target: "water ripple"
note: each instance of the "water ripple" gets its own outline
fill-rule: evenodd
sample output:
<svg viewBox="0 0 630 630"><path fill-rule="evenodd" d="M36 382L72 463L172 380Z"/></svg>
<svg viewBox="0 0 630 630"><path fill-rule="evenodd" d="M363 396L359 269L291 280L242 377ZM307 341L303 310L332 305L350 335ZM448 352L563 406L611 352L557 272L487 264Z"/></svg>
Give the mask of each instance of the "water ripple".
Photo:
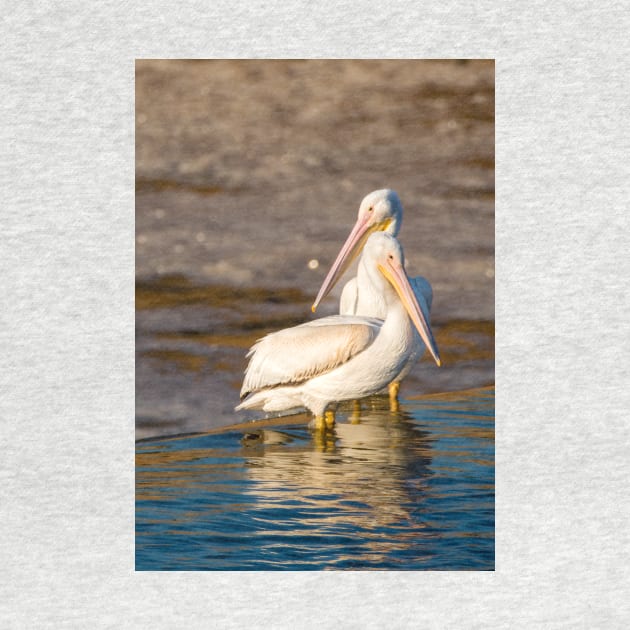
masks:
<svg viewBox="0 0 630 630"><path fill-rule="evenodd" d="M379 399L369 400L359 414L340 412L335 429L322 435L310 432L303 424L292 424L289 416L272 428L157 439L137 442L136 507L136 566L137 570L254 570L375 569L494 570L494 388L489 388L442 397L403 402L400 412L390 412Z"/></svg>

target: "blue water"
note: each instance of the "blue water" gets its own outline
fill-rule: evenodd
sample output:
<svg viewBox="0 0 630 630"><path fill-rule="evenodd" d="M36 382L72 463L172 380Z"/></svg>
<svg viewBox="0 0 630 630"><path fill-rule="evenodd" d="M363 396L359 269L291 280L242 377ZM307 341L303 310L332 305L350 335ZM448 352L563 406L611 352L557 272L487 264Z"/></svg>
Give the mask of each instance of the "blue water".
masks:
<svg viewBox="0 0 630 630"><path fill-rule="evenodd" d="M137 442L136 493L136 570L310 570L333 569L456 570L494 570L494 388L433 399L403 401L399 412L390 412L384 399L365 400L360 414L344 406L333 430L324 434L311 432L304 424L291 424L291 417L272 429L254 429Z"/></svg>

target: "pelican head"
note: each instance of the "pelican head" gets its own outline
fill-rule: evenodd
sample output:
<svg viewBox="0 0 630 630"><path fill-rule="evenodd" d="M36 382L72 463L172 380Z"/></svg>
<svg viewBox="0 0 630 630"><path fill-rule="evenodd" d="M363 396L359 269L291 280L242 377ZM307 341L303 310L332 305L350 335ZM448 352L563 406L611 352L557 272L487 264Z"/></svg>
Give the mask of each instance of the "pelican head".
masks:
<svg viewBox="0 0 630 630"><path fill-rule="evenodd" d="M388 189L381 189L369 193L362 201L359 208L357 223L365 219L368 226L373 228L373 231L384 231L396 237L401 227L403 211L401 202L399 196L394 190Z"/></svg>
<svg viewBox="0 0 630 630"><path fill-rule="evenodd" d="M403 210L398 194L389 188L370 192L362 201L360 205L357 220L324 281L312 307L313 313L321 301L329 292L363 248L371 233L383 231L395 237L398 233L402 220Z"/></svg>
<svg viewBox="0 0 630 630"><path fill-rule="evenodd" d="M367 269L376 269L387 281L393 288L438 366L442 365L439 353L431 328L418 302L410 283L404 267L404 254L401 246L395 237L387 233L378 232L369 236L365 245L362 264L365 264ZM392 293L389 299L395 299Z"/></svg>

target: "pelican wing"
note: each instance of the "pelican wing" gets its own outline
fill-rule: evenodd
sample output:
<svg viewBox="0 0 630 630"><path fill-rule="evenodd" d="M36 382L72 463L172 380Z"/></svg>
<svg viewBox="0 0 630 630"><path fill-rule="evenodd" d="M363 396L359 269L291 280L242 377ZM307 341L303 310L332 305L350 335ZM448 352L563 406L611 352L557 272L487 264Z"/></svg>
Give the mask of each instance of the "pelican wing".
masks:
<svg viewBox="0 0 630 630"><path fill-rule="evenodd" d="M256 342L247 355L250 359L241 391L241 398L254 391L281 385L296 384L327 372L341 365L371 345L381 328L382 321L374 318L336 315L322 318L297 326L272 333Z"/></svg>

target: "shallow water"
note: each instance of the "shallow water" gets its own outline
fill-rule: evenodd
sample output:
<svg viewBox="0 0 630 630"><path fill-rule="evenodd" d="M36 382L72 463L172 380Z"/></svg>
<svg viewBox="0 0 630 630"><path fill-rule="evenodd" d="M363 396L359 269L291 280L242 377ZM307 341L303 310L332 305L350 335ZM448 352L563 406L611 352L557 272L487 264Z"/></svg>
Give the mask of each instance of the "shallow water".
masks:
<svg viewBox="0 0 630 630"><path fill-rule="evenodd" d="M252 423L210 433L145 440L136 443L136 570L314 570L319 569L494 570L494 387L475 390L403 401L400 411L390 412L385 398L364 399L360 413L349 404L340 408L335 428L323 434L308 430L304 414L265 423Z"/></svg>

